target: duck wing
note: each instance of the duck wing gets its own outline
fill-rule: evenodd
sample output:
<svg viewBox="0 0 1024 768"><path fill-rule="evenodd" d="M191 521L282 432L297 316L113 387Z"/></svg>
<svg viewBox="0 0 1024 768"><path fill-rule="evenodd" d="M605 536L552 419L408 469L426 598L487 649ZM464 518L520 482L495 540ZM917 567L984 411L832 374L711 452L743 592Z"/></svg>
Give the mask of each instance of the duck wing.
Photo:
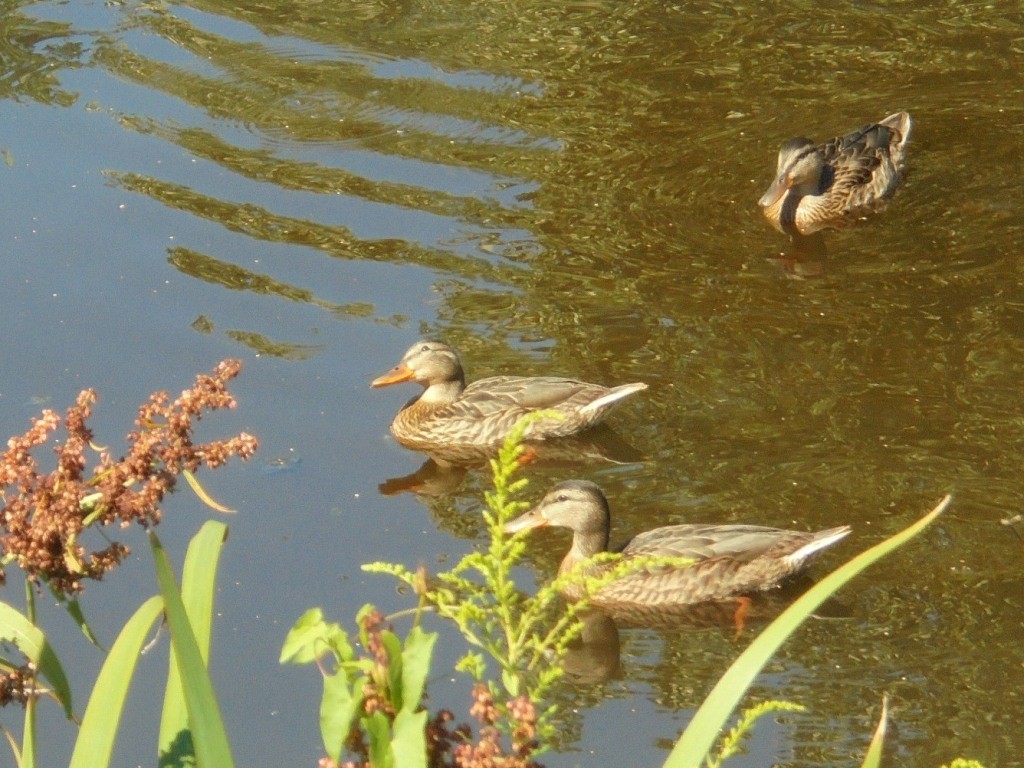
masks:
<svg viewBox="0 0 1024 768"><path fill-rule="evenodd" d="M868 124L848 134L830 140L819 146L825 157L826 170L831 174L823 174L822 186L827 189L827 193L844 201L843 214L856 214L872 206L890 194L898 184L903 167L904 150L910 127L909 115L898 113L881 122Z"/></svg>
<svg viewBox="0 0 1024 768"><path fill-rule="evenodd" d="M813 534L754 525L709 525L691 524L664 527L641 533L629 542L622 550L624 555L656 555L675 556L700 561L724 558L740 562L750 561L767 553L794 550L812 538Z"/></svg>
<svg viewBox="0 0 1024 768"><path fill-rule="evenodd" d="M445 407L438 415L446 419L468 420L489 423L496 433L506 433L519 418L531 412L550 409L562 414L563 418L537 421L526 430L525 438L539 439L568 436L596 424L610 407L628 395L646 388L645 384L634 384L611 388L567 378L555 377L523 377L501 376L478 380L467 387L457 401Z"/></svg>
<svg viewBox="0 0 1024 768"><path fill-rule="evenodd" d="M559 407L571 402L583 404L607 391L604 387L567 378L553 377L523 377L502 376L482 379L469 385L459 400L477 403L489 412L513 408L525 411Z"/></svg>

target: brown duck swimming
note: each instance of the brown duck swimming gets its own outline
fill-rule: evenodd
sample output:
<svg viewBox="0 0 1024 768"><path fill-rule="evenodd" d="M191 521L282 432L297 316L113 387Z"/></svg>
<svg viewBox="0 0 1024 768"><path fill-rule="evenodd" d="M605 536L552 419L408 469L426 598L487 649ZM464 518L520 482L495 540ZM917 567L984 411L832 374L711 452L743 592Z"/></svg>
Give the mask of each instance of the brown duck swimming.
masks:
<svg viewBox="0 0 1024 768"><path fill-rule="evenodd" d="M524 436L525 440L540 440L574 435L600 422L610 409L625 397L647 388L645 383L633 383L611 388L566 378L501 376L482 379L468 385L457 353L449 345L435 341L419 341L408 350L395 368L371 382L371 387L380 387L407 381L415 381L425 387L424 391L404 405L392 422L390 430L400 444L426 452L439 446L498 446L519 419L532 412L550 409L562 415L561 419L542 419L529 425Z"/></svg>
<svg viewBox="0 0 1024 768"><path fill-rule="evenodd" d="M780 230L810 234L828 226L839 226L845 221L861 218L875 209L880 202L892 194L901 179L905 164L905 151L912 125L908 112L898 112L877 123L868 124L852 132L818 144L807 138L795 138L785 143L780 149L775 180L759 201L765 216Z"/></svg>
<svg viewBox="0 0 1024 768"><path fill-rule="evenodd" d="M638 612L651 614L709 601L720 601L770 589L803 570L815 554L851 533L849 525L812 533L749 525L714 525L690 524L661 527L639 534L620 550L626 558L642 555L669 556L689 559L692 563L678 567L668 566L639 570L611 582L589 597L593 606L615 615L621 613L636 618ZM504 526L509 533L545 526L566 527L573 531L572 546L559 567L559 574L570 572L598 553L608 551L610 508L599 486L584 480L568 480L553 487L536 507ZM566 599L577 600L584 595L580 584L563 592ZM605 566L597 565L591 569L581 566L579 572L598 575Z"/></svg>

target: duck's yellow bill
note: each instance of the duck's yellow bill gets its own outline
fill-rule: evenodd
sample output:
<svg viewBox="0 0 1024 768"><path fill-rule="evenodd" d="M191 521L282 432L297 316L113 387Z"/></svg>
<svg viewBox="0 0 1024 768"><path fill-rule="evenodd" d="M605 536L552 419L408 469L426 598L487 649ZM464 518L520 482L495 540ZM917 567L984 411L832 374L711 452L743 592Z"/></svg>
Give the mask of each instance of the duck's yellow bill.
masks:
<svg viewBox="0 0 1024 768"><path fill-rule="evenodd" d="M507 533L515 533L521 531L549 525L549 520L542 516L539 507L535 507L517 518L505 524L503 530Z"/></svg>
<svg viewBox="0 0 1024 768"><path fill-rule="evenodd" d="M386 386L411 380L414 376L414 372L403 363L400 363L391 370L385 374L373 380L370 384L371 388Z"/></svg>

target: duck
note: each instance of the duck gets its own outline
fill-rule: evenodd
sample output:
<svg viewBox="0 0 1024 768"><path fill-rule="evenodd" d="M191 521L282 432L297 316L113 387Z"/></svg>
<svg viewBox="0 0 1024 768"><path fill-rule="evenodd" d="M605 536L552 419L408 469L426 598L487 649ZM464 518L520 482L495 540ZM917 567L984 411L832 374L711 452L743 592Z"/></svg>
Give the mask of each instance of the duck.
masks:
<svg viewBox="0 0 1024 768"><path fill-rule="evenodd" d="M803 137L794 138L782 145L779 153L775 179L759 201L764 214L775 227L785 232L795 230L802 235L808 235L830 226L836 227L865 216L874 210L895 191L903 176L907 144L913 123L908 112L899 111L876 123L869 123L849 133L818 143Z"/></svg>
<svg viewBox="0 0 1024 768"><path fill-rule="evenodd" d="M641 382L606 387L569 378L500 376L486 378L467 384L459 356L453 347L441 341L421 340L412 345L394 368L373 380L370 386L375 389L413 380L425 389L405 404L392 421L390 429L396 440L406 447L429 453L439 447L447 450L493 448L500 445L523 416L543 410L555 411L561 418L540 419L528 425L523 436L524 441L537 441L576 435L600 423L610 410L625 398L648 388Z"/></svg>
<svg viewBox="0 0 1024 768"><path fill-rule="evenodd" d="M591 607L635 620L638 616L749 596L771 590L804 571L814 556L847 536L852 528L844 526L809 532L743 524L682 524L656 528L637 535L617 551L626 559L642 556L669 556L687 560L678 566L670 564L630 571L586 595L582 578L569 580L562 592L564 598L572 602L587 598ZM553 486L535 507L502 527L509 535L546 526L569 528L573 533L572 545L559 566L559 576L572 572L582 577L599 576L613 565L593 563L586 565L595 555L608 551L611 516L608 500L596 483L572 478Z"/></svg>

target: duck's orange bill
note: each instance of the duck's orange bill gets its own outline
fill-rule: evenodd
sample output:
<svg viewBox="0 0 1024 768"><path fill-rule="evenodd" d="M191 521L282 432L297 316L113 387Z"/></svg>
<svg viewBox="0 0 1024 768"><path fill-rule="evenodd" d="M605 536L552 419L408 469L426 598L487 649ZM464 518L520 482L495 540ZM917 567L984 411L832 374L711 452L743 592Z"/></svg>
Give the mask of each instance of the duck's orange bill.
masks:
<svg viewBox="0 0 1024 768"><path fill-rule="evenodd" d="M535 507L514 520L509 522L504 525L504 531L507 533L515 533L521 531L549 525L549 520L543 517L539 507Z"/></svg>
<svg viewBox="0 0 1024 768"><path fill-rule="evenodd" d="M761 207L768 208L774 205L792 186L792 180L786 176L780 176L774 180L769 188L759 201Z"/></svg>
<svg viewBox="0 0 1024 768"><path fill-rule="evenodd" d="M370 384L371 388L386 386L411 380L414 376L414 372L403 363L399 363L389 372L373 380Z"/></svg>

